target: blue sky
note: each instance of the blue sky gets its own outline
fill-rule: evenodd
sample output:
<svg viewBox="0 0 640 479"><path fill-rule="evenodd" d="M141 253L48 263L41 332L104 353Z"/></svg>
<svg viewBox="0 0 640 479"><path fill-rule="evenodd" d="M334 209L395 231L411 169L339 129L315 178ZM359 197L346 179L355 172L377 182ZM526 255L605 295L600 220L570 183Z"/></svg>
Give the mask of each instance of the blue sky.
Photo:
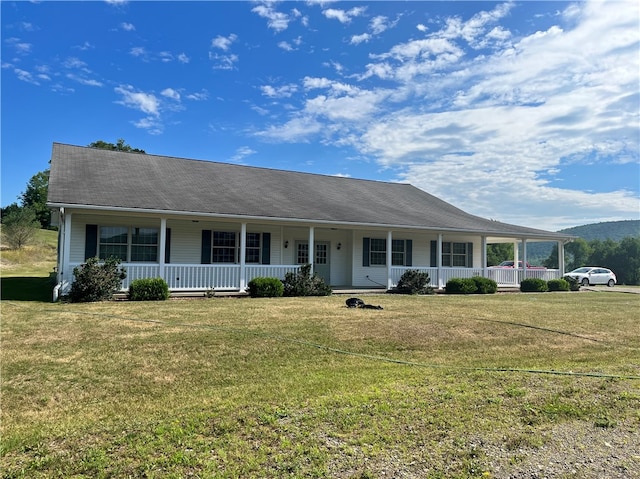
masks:
<svg viewBox="0 0 640 479"><path fill-rule="evenodd" d="M47 168L53 141L84 146L98 140L115 143L119 138L148 153L377 180L408 182L471 213L505 222L553 230L594 222L640 218L640 15L637 1L537 2L302 1L298 2L1 2L2 206L15 202L32 175Z"/></svg>

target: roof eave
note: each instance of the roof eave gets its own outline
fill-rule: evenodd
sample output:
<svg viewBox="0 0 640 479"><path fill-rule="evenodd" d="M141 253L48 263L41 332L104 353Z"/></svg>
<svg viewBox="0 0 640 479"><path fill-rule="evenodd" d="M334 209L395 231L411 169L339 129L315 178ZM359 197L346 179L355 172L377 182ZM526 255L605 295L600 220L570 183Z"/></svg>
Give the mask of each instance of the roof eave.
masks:
<svg viewBox="0 0 640 479"><path fill-rule="evenodd" d="M364 229L369 228L378 228L390 230L416 230L433 232L483 235L495 237L537 239L549 241L557 241L561 240L570 241L577 237L570 235L551 235L540 233L502 232L472 229L466 229L429 226L421 226L397 224L375 223L324 220L309 218L298 218L276 217L216 213L193 212L140 208L104 206L98 205L86 205L52 202L47 202L47 206L52 209L67 208L94 211L112 211L128 213L136 213L171 216L182 216L190 218L203 218L230 219L250 221L301 224L319 224L334 227L344 227Z"/></svg>

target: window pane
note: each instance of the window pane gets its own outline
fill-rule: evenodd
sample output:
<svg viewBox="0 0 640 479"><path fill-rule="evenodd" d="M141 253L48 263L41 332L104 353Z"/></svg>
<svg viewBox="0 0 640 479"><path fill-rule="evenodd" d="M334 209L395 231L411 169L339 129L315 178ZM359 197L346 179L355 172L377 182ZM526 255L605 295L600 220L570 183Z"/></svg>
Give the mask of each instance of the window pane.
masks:
<svg viewBox="0 0 640 479"><path fill-rule="evenodd" d="M127 260L128 227L108 226L99 227L99 253L98 255L100 259L106 259L110 257L114 257L126 262Z"/></svg>
<svg viewBox="0 0 640 479"><path fill-rule="evenodd" d="M405 263L405 240L397 240L393 239L392 242L392 265L397 266L403 266Z"/></svg>
<svg viewBox="0 0 640 479"><path fill-rule="evenodd" d="M236 232L229 232L213 231L213 244L212 263L236 263Z"/></svg>
<svg viewBox="0 0 640 479"><path fill-rule="evenodd" d="M375 238L371 238L370 243L370 265L386 265L386 239Z"/></svg>
<svg viewBox="0 0 640 479"><path fill-rule="evenodd" d="M114 257L119 259L124 262L128 261L127 260L127 245L105 245L101 244L99 249L99 258L104 260L110 257Z"/></svg>
<svg viewBox="0 0 640 479"><path fill-rule="evenodd" d="M247 247L259 248L260 246L260 233L247 233L246 239L247 243Z"/></svg>
<svg viewBox="0 0 640 479"><path fill-rule="evenodd" d="M145 245L132 245L131 252L131 262L156 262L158 257L157 253L158 251L158 247L154 245L147 246Z"/></svg>
<svg viewBox="0 0 640 479"><path fill-rule="evenodd" d="M213 231L213 246L220 246L235 247L236 234L233 232L225 232Z"/></svg>
<svg viewBox="0 0 640 479"><path fill-rule="evenodd" d="M466 256L464 255L453 255L453 266L464 267L466 267Z"/></svg>
<svg viewBox="0 0 640 479"><path fill-rule="evenodd" d="M100 227L100 243L111 244L117 243L120 244L127 244L128 240L128 229L125 227L106 227L102 226L104 227Z"/></svg>
<svg viewBox="0 0 640 479"><path fill-rule="evenodd" d="M308 264L309 262L309 249L308 244L304 243L301 243L297 244L297 264Z"/></svg>
<svg viewBox="0 0 640 479"><path fill-rule="evenodd" d="M453 243L453 253L456 254L466 254L466 243Z"/></svg>
<svg viewBox="0 0 640 479"><path fill-rule="evenodd" d="M245 261L247 263L260 263L260 241L261 233L247 233L246 238Z"/></svg>
<svg viewBox="0 0 640 479"><path fill-rule="evenodd" d="M134 228L132 234L132 244L137 244L158 245L158 229L152 228Z"/></svg>

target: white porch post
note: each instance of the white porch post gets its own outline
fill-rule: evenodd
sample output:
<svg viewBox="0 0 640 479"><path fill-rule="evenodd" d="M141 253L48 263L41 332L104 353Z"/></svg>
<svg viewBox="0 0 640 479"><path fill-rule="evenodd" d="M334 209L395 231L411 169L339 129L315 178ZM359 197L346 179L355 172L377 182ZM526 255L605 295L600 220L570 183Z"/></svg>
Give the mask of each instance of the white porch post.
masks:
<svg viewBox="0 0 640 479"><path fill-rule="evenodd" d="M393 235L391 229L387 233L387 244L386 253L387 275L387 289L391 289L393 284L392 281L392 273L391 269L392 265L392 243Z"/></svg>
<svg viewBox="0 0 640 479"><path fill-rule="evenodd" d="M481 245L482 252L481 250L482 271L483 271L482 276L484 277L488 277L487 260L487 238L486 236L482 236L481 241Z"/></svg>
<svg viewBox="0 0 640 479"><path fill-rule="evenodd" d="M69 262L70 254L71 231L72 217L72 213L65 211L64 216L62 256L59 267L61 268L61 277L60 275L61 288L63 293L67 292L67 288L71 285L73 273Z"/></svg>
<svg viewBox="0 0 640 479"><path fill-rule="evenodd" d="M520 241L522 241L523 249L523 261L522 259L523 265L523 279L527 278L527 242L526 238L524 238ZM518 265L513 265L516 266Z"/></svg>
<svg viewBox="0 0 640 479"><path fill-rule="evenodd" d="M159 277L165 279L165 268L166 246L166 218L161 218L160 223L159 253Z"/></svg>
<svg viewBox="0 0 640 479"><path fill-rule="evenodd" d="M514 251L513 257L514 263L514 268L518 268L517 267L519 260L519 241L514 241L513 245Z"/></svg>
<svg viewBox="0 0 640 479"><path fill-rule="evenodd" d="M442 234L438 234L437 247L436 255L437 257L438 285L438 289L443 289L444 285L442 281L442 238L443 240Z"/></svg>
<svg viewBox="0 0 640 479"><path fill-rule="evenodd" d="M310 274L313 275L314 273L314 264L315 256L314 237L315 229L312 225L310 228L309 226L309 237L308 241L309 249L309 263L311 266L310 270Z"/></svg>
<svg viewBox="0 0 640 479"><path fill-rule="evenodd" d="M565 272L565 260L564 241L558 241L558 267L560 274L561 279L564 276Z"/></svg>
<svg viewBox="0 0 640 479"><path fill-rule="evenodd" d="M246 262L246 223L241 223L240 244L240 291L245 291L247 286L246 275L246 270L245 266Z"/></svg>

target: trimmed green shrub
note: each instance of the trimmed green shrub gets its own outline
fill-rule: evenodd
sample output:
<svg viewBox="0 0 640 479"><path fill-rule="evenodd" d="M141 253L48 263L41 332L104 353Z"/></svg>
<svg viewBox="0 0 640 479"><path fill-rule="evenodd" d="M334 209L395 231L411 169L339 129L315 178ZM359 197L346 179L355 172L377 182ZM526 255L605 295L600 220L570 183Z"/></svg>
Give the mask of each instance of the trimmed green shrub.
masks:
<svg viewBox="0 0 640 479"><path fill-rule="evenodd" d="M311 264L305 264L300 267L297 273L290 272L286 274L283 282L284 292L284 296L326 296L331 295L332 291L330 286L326 284L324 280L316 274L310 275L311 268Z"/></svg>
<svg viewBox="0 0 640 479"><path fill-rule="evenodd" d="M129 287L129 300L134 301L154 301L167 300L170 296L168 285L164 279L160 278L145 278L132 281Z"/></svg>
<svg viewBox="0 0 640 479"><path fill-rule="evenodd" d="M497 282L489 278L479 276L475 276L472 278L474 281L477 289L476 294L493 294L497 292L498 287Z"/></svg>
<svg viewBox="0 0 640 479"><path fill-rule="evenodd" d="M568 283L570 292L571 291L579 291L580 289L580 285L579 281L575 278L570 276L565 276L563 279Z"/></svg>
<svg viewBox="0 0 640 479"><path fill-rule="evenodd" d="M119 268L120 260L112 256L101 263L97 256L89 259L85 263L73 269L75 280L72 284L69 295L69 299L73 302L92 302L112 299L114 293L121 288L122 281L126 278L126 272L123 268Z"/></svg>
<svg viewBox="0 0 640 479"><path fill-rule="evenodd" d="M564 279L560 278L562 279L554 279L550 280L547 282L548 290L551 291L568 291L570 290L570 286L568 281Z"/></svg>
<svg viewBox="0 0 640 479"><path fill-rule="evenodd" d="M249 292L251 297L281 297L284 293L284 285L280 279L273 277L257 277L248 282L248 286Z"/></svg>
<svg viewBox="0 0 640 479"><path fill-rule="evenodd" d="M526 278L521 281L520 286L520 290L523 292L544 292L548 291L548 286L546 281L540 278Z"/></svg>
<svg viewBox="0 0 640 479"><path fill-rule="evenodd" d="M429 286L430 277L428 273L420 271L416 269L412 269L404 272L399 280L394 292L397 292L403 294L433 294L433 288Z"/></svg>
<svg viewBox="0 0 640 479"><path fill-rule="evenodd" d="M447 294L471 294L476 293L477 289L476 282L471 278L452 278L446 283L445 290Z"/></svg>

